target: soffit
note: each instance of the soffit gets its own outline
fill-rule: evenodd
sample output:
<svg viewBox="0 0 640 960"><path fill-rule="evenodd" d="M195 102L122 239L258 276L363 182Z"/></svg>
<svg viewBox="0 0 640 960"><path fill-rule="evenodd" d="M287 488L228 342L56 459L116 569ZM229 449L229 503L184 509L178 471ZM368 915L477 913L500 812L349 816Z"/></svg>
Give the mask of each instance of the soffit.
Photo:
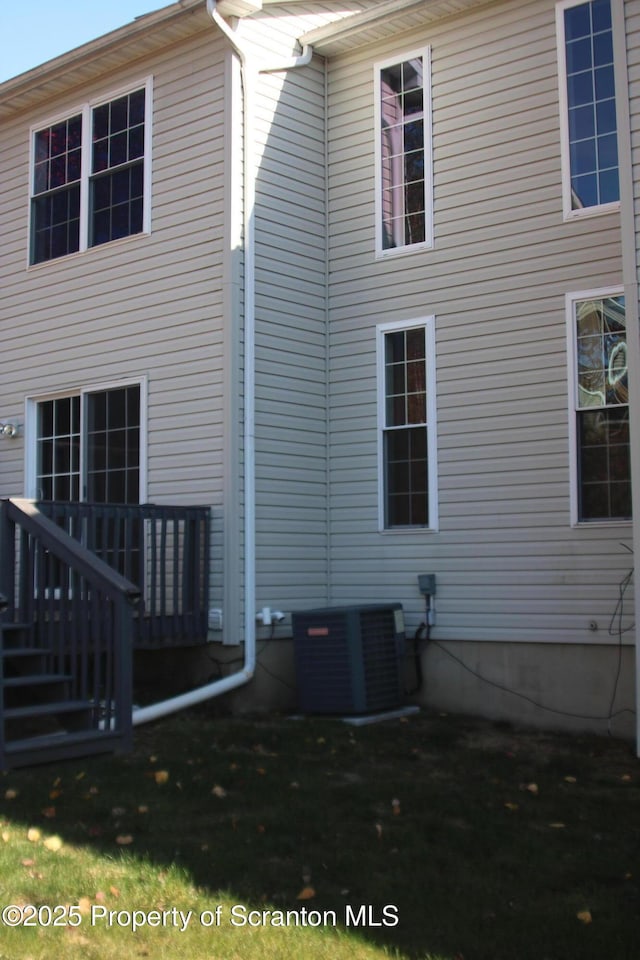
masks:
<svg viewBox="0 0 640 960"><path fill-rule="evenodd" d="M430 23L466 12L470 9L486 5L492 0L382 0L359 13L340 21L308 32L299 38L301 44L310 44L317 53L327 56L341 54L364 45L388 40L391 33L401 33L421 28Z"/></svg>
<svg viewBox="0 0 640 960"><path fill-rule="evenodd" d="M203 0L179 0L176 3L140 17L128 24L5 82L0 85L0 120L8 119L14 115L26 112L48 101L61 98L69 92L181 41L211 26Z"/></svg>

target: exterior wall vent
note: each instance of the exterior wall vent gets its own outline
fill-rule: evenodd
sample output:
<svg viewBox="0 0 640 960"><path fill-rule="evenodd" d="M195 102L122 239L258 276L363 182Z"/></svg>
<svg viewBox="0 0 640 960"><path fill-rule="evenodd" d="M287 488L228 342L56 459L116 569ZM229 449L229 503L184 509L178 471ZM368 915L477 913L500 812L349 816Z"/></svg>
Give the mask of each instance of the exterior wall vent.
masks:
<svg viewBox="0 0 640 960"><path fill-rule="evenodd" d="M399 707L404 697L402 673L405 640L403 611L401 603L391 603L317 609L292 613L292 620L299 709L304 713L335 714L353 714L377 712Z"/></svg>

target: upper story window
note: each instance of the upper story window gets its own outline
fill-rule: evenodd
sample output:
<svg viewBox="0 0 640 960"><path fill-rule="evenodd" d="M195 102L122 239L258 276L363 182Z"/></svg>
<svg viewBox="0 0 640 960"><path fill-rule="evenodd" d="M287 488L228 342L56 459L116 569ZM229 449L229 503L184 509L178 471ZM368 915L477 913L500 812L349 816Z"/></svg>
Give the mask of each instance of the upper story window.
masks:
<svg viewBox="0 0 640 960"><path fill-rule="evenodd" d="M430 63L429 49L408 54L405 59L388 61L375 65L376 117L376 254L381 255L432 246L432 185Z"/></svg>
<svg viewBox="0 0 640 960"><path fill-rule="evenodd" d="M40 263L124 237L148 231L150 219L150 108L151 84L150 80L142 87L97 104L88 104L68 117L33 131L31 186L31 264Z"/></svg>
<svg viewBox="0 0 640 960"><path fill-rule="evenodd" d="M570 295L567 299L567 312L569 352L570 416L572 488L572 522L615 520L628 520L631 516L630 447L625 299L619 291L596 291L590 294Z"/></svg>
<svg viewBox="0 0 640 960"><path fill-rule="evenodd" d="M435 346L434 317L414 321L383 324L377 328L380 507L380 530L404 528L437 528L437 489L435 403Z"/></svg>
<svg viewBox="0 0 640 960"><path fill-rule="evenodd" d="M611 0L593 0L587 3L564 0L557 7L563 175L563 205L565 218L615 209L619 203L619 184Z"/></svg>

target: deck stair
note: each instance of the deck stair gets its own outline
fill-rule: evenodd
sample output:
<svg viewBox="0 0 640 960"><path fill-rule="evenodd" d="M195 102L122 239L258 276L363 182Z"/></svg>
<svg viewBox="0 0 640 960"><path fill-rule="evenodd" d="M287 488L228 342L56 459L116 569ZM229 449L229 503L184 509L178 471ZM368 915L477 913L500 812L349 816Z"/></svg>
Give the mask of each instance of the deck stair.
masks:
<svg viewBox="0 0 640 960"><path fill-rule="evenodd" d="M25 501L1 500L0 507L0 615L0 768L9 768L129 748L131 741L131 691L133 619L139 589L39 512L35 504Z"/></svg>

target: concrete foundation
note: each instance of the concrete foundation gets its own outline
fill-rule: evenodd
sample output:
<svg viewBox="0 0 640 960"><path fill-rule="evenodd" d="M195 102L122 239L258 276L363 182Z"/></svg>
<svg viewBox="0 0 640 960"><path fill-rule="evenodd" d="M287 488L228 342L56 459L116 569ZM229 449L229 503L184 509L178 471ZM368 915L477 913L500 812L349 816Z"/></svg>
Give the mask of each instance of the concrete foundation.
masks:
<svg viewBox="0 0 640 960"><path fill-rule="evenodd" d="M406 699L428 709L478 716L529 727L579 732L588 731L633 740L635 736L635 651L632 646L471 642L450 642L421 645L422 688ZM242 668L242 648L211 644L205 647L137 654L137 679L145 678L146 699L158 699L160 689L168 697ZM239 714L296 711L297 699L293 644L290 639L273 639L258 644L256 673L251 682L216 699L216 707L225 712ZM415 686L415 664L411 655L406 664L407 689Z"/></svg>

